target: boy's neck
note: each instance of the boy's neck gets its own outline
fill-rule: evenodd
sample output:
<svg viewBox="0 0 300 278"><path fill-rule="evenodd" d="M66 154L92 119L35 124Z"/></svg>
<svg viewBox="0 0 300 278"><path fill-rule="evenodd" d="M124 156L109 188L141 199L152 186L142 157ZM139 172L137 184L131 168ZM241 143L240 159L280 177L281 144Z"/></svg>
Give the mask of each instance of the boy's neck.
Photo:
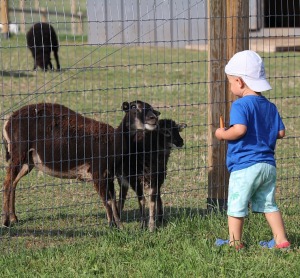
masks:
<svg viewBox="0 0 300 278"><path fill-rule="evenodd" d="M251 95L256 96L261 96L262 95L261 92L256 92L252 90L248 89L247 89L243 92L242 97Z"/></svg>

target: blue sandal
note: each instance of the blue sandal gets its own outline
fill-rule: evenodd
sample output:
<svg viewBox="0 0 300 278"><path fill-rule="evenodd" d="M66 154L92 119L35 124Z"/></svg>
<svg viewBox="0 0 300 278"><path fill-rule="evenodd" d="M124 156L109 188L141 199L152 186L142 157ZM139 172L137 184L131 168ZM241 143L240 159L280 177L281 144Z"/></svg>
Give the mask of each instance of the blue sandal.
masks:
<svg viewBox="0 0 300 278"><path fill-rule="evenodd" d="M239 251L245 247L242 243L236 244L231 246L230 243L230 241L228 240L220 239L216 239L215 244L216 246L220 246L227 245L231 247L233 247L238 251Z"/></svg>
<svg viewBox="0 0 300 278"><path fill-rule="evenodd" d="M280 244L276 244L275 239L273 239L269 241L261 241L260 240L259 245L263 247L263 248L274 249L289 250L291 245L288 241L284 242Z"/></svg>
<svg viewBox="0 0 300 278"><path fill-rule="evenodd" d="M229 244L229 240L220 239L216 239L215 245L217 246L221 246L227 244Z"/></svg>

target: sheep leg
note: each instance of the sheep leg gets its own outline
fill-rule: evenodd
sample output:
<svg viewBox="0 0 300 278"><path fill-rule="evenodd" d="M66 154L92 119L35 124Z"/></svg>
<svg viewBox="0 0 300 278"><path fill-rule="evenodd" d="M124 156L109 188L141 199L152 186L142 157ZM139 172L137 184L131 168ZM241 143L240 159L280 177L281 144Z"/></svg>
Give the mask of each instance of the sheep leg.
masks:
<svg viewBox="0 0 300 278"><path fill-rule="evenodd" d="M148 227L151 232L153 232L155 229L155 214L156 204L157 192L155 188L150 188L149 193L149 220Z"/></svg>
<svg viewBox="0 0 300 278"><path fill-rule="evenodd" d="M11 166L7 167L5 179L3 185L3 195L2 214L2 225L8 227L10 223L9 218L9 206L10 200L11 184L13 180L15 180L16 175L15 172Z"/></svg>
<svg viewBox="0 0 300 278"><path fill-rule="evenodd" d="M53 51L54 53L55 61L56 59L57 70L60 70L60 66L58 54L58 51Z"/></svg>
<svg viewBox="0 0 300 278"><path fill-rule="evenodd" d="M29 165L27 164L23 164L23 165L17 176L15 180L12 184L10 196L10 223L14 223L19 221L18 220L15 213L15 196L16 188L17 184L21 178L28 174L32 169L34 167L29 167Z"/></svg>
<svg viewBox="0 0 300 278"><path fill-rule="evenodd" d="M122 226L119 215L115 198L114 190L108 190L108 192L107 193L107 188L109 188L113 187L113 181L109 181L110 184L105 184L108 182L104 181L103 184L94 183L94 186L97 192L100 196L103 202L104 206L106 210L108 222L110 226L112 226L115 220L115 222L118 228L122 228Z"/></svg>
<svg viewBox="0 0 300 278"><path fill-rule="evenodd" d="M33 70L35 71L37 68L36 58L34 56L34 65Z"/></svg>
<svg viewBox="0 0 300 278"><path fill-rule="evenodd" d="M120 214L123 211L127 195L129 187L125 185L121 185L120 187L119 198L119 202L118 204Z"/></svg>
<svg viewBox="0 0 300 278"><path fill-rule="evenodd" d="M48 67L49 65L49 69L52 70L53 70L53 66L51 62L51 61L50 57L49 60L45 60L47 59L44 57L45 61L44 67L44 71L47 72L48 71Z"/></svg>
<svg viewBox="0 0 300 278"><path fill-rule="evenodd" d="M155 224L156 218L157 215L157 220L161 223L162 223L163 215L163 207L160 192L160 187L150 188L149 197L150 200L149 205L149 225L148 223L149 229L150 231L154 231L154 230L156 227L156 222Z"/></svg>
<svg viewBox="0 0 300 278"><path fill-rule="evenodd" d="M129 187L128 185L128 181L123 178L118 176L119 177L117 177L120 188L119 196L119 200L118 205L119 213L121 214L122 210L123 211Z"/></svg>
<svg viewBox="0 0 300 278"><path fill-rule="evenodd" d="M112 210L114 224L115 223L120 230L121 228L122 230L123 226L120 219L118 208L116 201L114 186L113 180L112 179L108 186L109 195L110 199L109 199L108 203Z"/></svg>
<svg viewBox="0 0 300 278"><path fill-rule="evenodd" d="M7 169L5 180L3 186L3 205L2 212L3 218L2 222L3 226L8 226L11 224L18 222L18 219L15 213L15 193L17 184L22 177L29 173L32 168L30 169L28 165L29 164L23 164L22 168L19 171L19 167L17 166L10 165Z"/></svg>
<svg viewBox="0 0 300 278"><path fill-rule="evenodd" d="M160 223L162 223L163 219L163 207L160 191L159 191L157 195L156 201L157 205L157 218Z"/></svg>
<svg viewBox="0 0 300 278"><path fill-rule="evenodd" d="M112 217L112 210L110 206L108 205L107 201L107 197L106 186L105 181L103 185L101 185L96 182L94 184L95 189L100 196L103 202L105 209L106 209L107 217L109 225L113 224L112 223L113 218Z"/></svg>
<svg viewBox="0 0 300 278"><path fill-rule="evenodd" d="M161 224L163 221L163 214L164 216L163 210L163 206L162 201L160 195L157 200L157 212L158 220Z"/></svg>
<svg viewBox="0 0 300 278"><path fill-rule="evenodd" d="M144 195L143 186L141 184L137 184L136 188L135 189L137 195L139 206L140 211L140 215L141 229L146 228L146 218L145 209L146 201Z"/></svg>

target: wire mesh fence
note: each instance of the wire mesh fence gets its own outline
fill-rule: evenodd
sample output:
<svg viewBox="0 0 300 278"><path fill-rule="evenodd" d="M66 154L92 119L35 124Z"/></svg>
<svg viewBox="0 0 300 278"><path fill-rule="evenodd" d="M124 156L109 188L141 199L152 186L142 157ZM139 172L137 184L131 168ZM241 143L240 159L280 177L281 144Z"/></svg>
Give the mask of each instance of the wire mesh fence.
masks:
<svg viewBox="0 0 300 278"><path fill-rule="evenodd" d="M208 86L210 82L207 75L209 65L207 31L208 22L207 9L208 1L193 0L151 1L120 0L94 1L8 1L10 23L18 26L18 32L11 31L8 38L1 37L1 57L2 101L0 105L1 127L5 127L9 115L27 105L41 103L61 104L85 117L108 124L117 129L125 114L121 107L124 102L139 100L149 103L160 112L160 119L172 119L177 123L184 123L188 126L180 133L184 141L183 147L172 149L167 166L166 178L161 190L164 218L180 214L184 211L191 213L200 213L207 208L208 176L208 128L212 123L208 122ZM273 89L265 94L279 109L287 130L287 136L278 143L276 152L278 175L278 190L277 197L281 206L297 206L300 192L299 123L300 86L299 81L299 38L300 34L299 17L299 1L293 1L294 7L277 8L285 1L263 1L262 6L256 1L250 1L249 32L249 48L259 52L265 61L266 71ZM19 222L0 229L3 250L43 245L46 240L53 242L67 242L83 235L100 235L107 227L107 214L92 182L87 179L71 179L70 169L63 179L63 171L57 171L55 178L51 166L46 167L40 160L36 163L41 165L19 180L16 190L16 212ZM33 24L42 21L49 22L54 28L59 40L60 71L39 69L33 71L34 60L27 46L26 34ZM140 212L135 190L129 190L121 218L127 227L139 228ZM63 169L65 161L59 153L70 147L65 142L74 137L77 145L86 137L87 131L80 135L70 134L68 140L61 135L51 136L52 146L59 141L61 148L44 147L43 154L49 154L61 161L52 160ZM55 125L34 125L38 118L30 116L28 120L27 135L54 130ZM2 142L0 161L0 175L3 182L6 175L6 150ZM26 163L31 167L34 148L29 148L24 154ZM118 201L120 188L116 178L114 182ZM37 136L24 144L38 145ZM76 153L76 159L89 160L84 152L81 157ZM144 193L148 202L149 192L145 189ZM18 125L16 132L20 132L23 125ZM225 171L225 161L219 167ZM75 124L79 131L85 127ZM55 122L54 112L49 117ZM24 138L15 144L24 143ZM224 75L221 82L227 82ZM86 138L83 147L88 144ZM220 34L221 39L227 34ZM1 203L5 204L2 196ZM107 149L113 147L108 144Z"/></svg>

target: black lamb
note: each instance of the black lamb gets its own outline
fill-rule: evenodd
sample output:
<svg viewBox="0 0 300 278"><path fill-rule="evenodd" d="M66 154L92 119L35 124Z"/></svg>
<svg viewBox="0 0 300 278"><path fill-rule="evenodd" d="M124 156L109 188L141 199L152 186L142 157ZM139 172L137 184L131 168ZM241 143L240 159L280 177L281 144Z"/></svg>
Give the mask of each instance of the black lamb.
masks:
<svg viewBox="0 0 300 278"><path fill-rule="evenodd" d="M27 41L27 46L30 50L32 54L34 61L34 66L33 70L36 70L37 66L38 66L45 71L47 71L49 66L51 70L53 70L53 66L51 62L51 51L53 51L57 66L57 70L60 70L60 66L59 59L58 55L59 45L56 33L53 27L48 23L35 23L30 29L27 33L26 37Z"/></svg>
<svg viewBox="0 0 300 278"><path fill-rule="evenodd" d="M140 135L137 135L136 140L131 142L131 146L130 155L127 162L123 161L123 169L122 174L117 174L118 182L120 186L119 209L120 213L123 210L129 186L136 192L138 199L141 217L141 225L143 229L146 225L145 206L145 198L144 189L148 189L149 193L149 222L148 226L150 231L155 230L155 214L159 222L162 222L163 212L163 208L160 189L166 179L167 171L167 165L172 147L181 147L185 144L179 133L186 127L186 124L178 124L174 121L169 119L161 119L158 123L158 129L150 132L146 131L147 132L140 131ZM137 136L144 136L143 141Z"/></svg>

